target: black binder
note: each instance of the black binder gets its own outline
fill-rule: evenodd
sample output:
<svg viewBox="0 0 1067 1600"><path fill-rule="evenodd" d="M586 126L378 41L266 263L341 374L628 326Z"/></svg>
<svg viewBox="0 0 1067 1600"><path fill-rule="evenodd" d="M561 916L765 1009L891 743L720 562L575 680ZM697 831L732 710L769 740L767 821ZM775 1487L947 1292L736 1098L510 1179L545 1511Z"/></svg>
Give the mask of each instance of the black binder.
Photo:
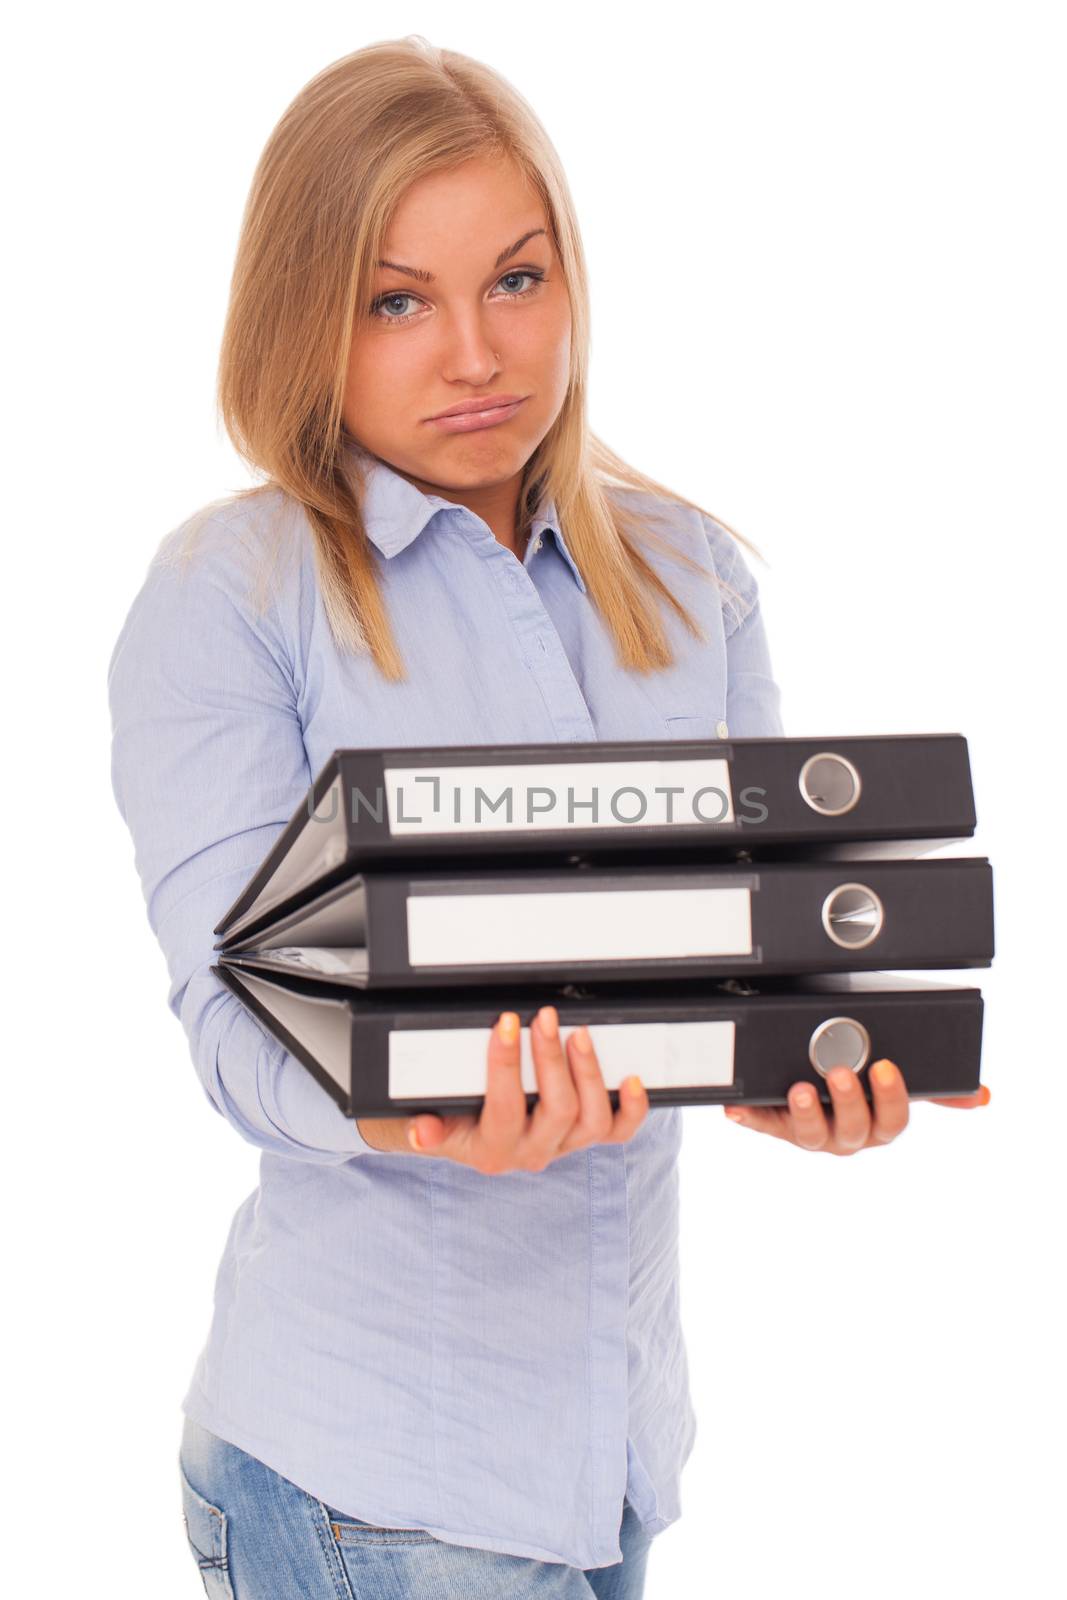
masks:
<svg viewBox="0 0 1067 1600"><path fill-rule="evenodd" d="M639 863L624 867L492 868L356 873L254 935L222 942L220 965L267 973L291 971L306 978L366 990L568 982L627 982L706 977L989 966L994 954L992 871L986 857L920 860L735 862L698 866Z"/></svg>
<svg viewBox="0 0 1067 1600"><path fill-rule="evenodd" d="M975 820L967 742L959 733L862 737L576 742L561 744L343 749L334 752L260 866L213 931L230 939L253 931L361 869L511 860L529 865L621 864L644 852L698 862L735 859L771 860L797 853L834 859L909 857L972 836Z"/></svg>
<svg viewBox="0 0 1067 1600"><path fill-rule="evenodd" d="M588 1024L612 1106L618 1108L618 1086L631 1071L641 1074L651 1105L786 1104L789 1086L800 1080L812 1083L827 1109L832 1105L825 1074L835 1065L850 1065L870 1102L866 1067L885 1056L901 1065L910 1099L968 1095L979 1088L983 1003L980 990L910 978L841 974L790 980L661 983L632 989L574 984L508 991L508 1006L521 1016L522 1079L529 1110L538 1097L527 1029L542 1002L557 1006L562 1037L583 1023ZM483 1104L488 1040L501 1009L499 991L483 988L454 993L367 995L297 977L214 966L211 970L307 1068L347 1115L358 1118L478 1112Z"/></svg>

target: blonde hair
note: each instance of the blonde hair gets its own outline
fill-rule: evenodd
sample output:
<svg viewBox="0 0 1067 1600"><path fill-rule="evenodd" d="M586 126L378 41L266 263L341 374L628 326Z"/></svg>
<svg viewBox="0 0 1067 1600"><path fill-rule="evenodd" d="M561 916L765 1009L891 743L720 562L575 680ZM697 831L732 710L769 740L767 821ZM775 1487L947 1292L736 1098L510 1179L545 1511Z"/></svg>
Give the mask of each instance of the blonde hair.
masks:
<svg viewBox="0 0 1067 1600"><path fill-rule="evenodd" d="M341 414L356 313L371 299L373 275L393 210L414 179L483 156L511 158L543 201L571 302L571 379L559 414L524 469L517 533L523 540L543 495L551 495L591 601L615 640L619 662L642 673L672 665L673 657L653 598L669 605L694 637L704 634L643 554L642 545L661 542L649 520L611 495L613 486L710 513L631 467L588 429L586 419L590 319L585 261L572 199L557 153L526 99L489 66L415 36L371 44L327 66L300 91L272 131L258 163L243 216L220 355L217 396L219 414L239 455L268 481L234 492L233 501L281 488L303 507L312 531L319 584L330 627L342 648L369 652L388 680L405 680L360 509L362 482ZM671 553L705 577L707 569L671 544ZM712 519L756 554L755 548L716 518Z"/></svg>

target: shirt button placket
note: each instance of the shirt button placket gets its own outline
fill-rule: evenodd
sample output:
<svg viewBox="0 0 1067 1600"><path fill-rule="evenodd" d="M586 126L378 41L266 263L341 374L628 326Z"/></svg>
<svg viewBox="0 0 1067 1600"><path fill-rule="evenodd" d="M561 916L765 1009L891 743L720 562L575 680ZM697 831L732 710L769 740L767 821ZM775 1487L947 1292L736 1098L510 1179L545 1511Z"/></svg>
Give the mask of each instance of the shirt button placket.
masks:
<svg viewBox="0 0 1067 1600"><path fill-rule="evenodd" d="M501 548L493 554L508 562L505 578L515 626L526 652L528 667L538 676L549 712L556 727L556 738L574 741L593 741L596 737L586 705L582 699L572 673L550 631L544 632L547 613L539 591L525 566L521 566Z"/></svg>

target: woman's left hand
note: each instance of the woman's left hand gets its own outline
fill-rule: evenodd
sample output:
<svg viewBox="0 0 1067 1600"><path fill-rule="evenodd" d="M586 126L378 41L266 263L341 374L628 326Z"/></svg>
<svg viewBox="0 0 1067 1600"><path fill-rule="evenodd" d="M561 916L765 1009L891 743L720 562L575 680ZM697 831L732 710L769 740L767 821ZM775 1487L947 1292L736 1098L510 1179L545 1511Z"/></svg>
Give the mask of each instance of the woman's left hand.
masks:
<svg viewBox="0 0 1067 1600"><path fill-rule="evenodd" d="M741 1106L724 1108L728 1119L758 1132L767 1133L808 1150L838 1155L851 1155L863 1149L888 1145L906 1128L909 1118L909 1102L903 1077L895 1063L881 1059L870 1068L874 1115L854 1072L846 1067L834 1067L827 1075L833 1110L829 1119L813 1086L809 1083L794 1084L790 1090L788 1107ZM983 1085L974 1095L933 1100L928 1103L968 1109L988 1104L991 1091Z"/></svg>

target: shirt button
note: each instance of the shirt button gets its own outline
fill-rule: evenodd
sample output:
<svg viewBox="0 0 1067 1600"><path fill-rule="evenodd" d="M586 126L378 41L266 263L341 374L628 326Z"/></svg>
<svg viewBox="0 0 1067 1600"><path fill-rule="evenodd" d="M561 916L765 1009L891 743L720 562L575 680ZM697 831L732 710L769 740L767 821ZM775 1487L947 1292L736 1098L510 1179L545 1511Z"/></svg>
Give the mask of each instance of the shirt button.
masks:
<svg viewBox="0 0 1067 1600"><path fill-rule="evenodd" d="M719 739L727 739L729 730L726 721L720 720L717 724L716 732Z"/></svg>

